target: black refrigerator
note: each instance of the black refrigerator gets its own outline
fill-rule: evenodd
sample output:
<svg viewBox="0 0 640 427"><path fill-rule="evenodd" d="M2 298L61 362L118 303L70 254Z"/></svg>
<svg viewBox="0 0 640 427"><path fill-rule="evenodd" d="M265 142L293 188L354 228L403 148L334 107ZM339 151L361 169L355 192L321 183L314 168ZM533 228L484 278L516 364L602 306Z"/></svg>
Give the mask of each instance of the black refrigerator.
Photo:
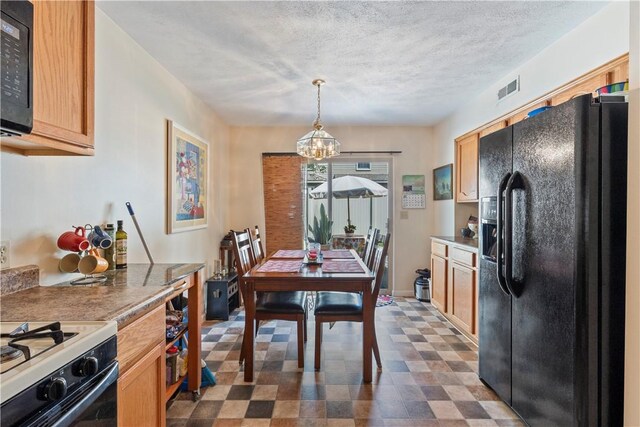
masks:
<svg viewBox="0 0 640 427"><path fill-rule="evenodd" d="M627 104L619 97L596 100L587 94L482 138L479 146L480 243L481 254L479 278L479 375L530 426L622 426L623 406L626 237Z"/></svg>

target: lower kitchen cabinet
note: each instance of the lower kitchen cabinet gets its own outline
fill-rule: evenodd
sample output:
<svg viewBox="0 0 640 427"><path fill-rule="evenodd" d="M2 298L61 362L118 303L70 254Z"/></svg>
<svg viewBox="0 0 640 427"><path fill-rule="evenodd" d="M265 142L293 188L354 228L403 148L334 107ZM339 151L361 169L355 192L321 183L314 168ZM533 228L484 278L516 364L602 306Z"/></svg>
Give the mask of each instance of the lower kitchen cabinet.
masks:
<svg viewBox="0 0 640 427"><path fill-rule="evenodd" d="M156 346L141 359L137 362L118 379L118 425L123 427L150 426L165 426L166 419L165 398L166 370L164 341Z"/></svg>
<svg viewBox="0 0 640 427"><path fill-rule="evenodd" d="M448 320L470 339L477 344L478 330L478 285L477 262L477 251L472 247L457 243L433 239L431 246L432 250L431 261L431 302Z"/></svg>
<svg viewBox="0 0 640 427"><path fill-rule="evenodd" d="M431 255L431 283L432 289L431 302L437 309L446 314L447 304L447 260L435 255Z"/></svg>
<svg viewBox="0 0 640 427"><path fill-rule="evenodd" d="M476 325L475 321L476 313L476 271L471 268L461 265L455 262L450 262L450 279L449 283L451 299L451 307L449 311L451 317L455 319L457 325L473 335L477 334L475 330Z"/></svg>
<svg viewBox="0 0 640 427"><path fill-rule="evenodd" d="M166 376L165 347L165 304L160 305L125 327L118 331L118 359L120 367L120 375L118 381L118 425L123 427L146 426L165 426L165 398Z"/></svg>

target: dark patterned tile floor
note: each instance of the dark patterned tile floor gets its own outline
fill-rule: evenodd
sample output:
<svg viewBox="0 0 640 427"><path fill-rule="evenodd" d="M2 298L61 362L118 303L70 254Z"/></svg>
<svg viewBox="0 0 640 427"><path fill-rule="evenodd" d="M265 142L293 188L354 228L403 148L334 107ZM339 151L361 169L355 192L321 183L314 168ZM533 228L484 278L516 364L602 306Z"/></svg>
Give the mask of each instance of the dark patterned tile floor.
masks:
<svg viewBox="0 0 640 427"><path fill-rule="evenodd" d="M437 426L441 427L474 426L523 426L522 422L497 396L478 379L477 348L430 305L410 298L396 298L396 302L376 309L376 327L383 368L374 373L373 384L362 384L361 363L361 324L344 322L338 323L329 331L327 324L323 335L321 371L314 371L314 330L313 315L308 320L309 339L305 347L304 370L297 367L296 329L294 322L274 321L262 325L256 338L255 377L252 383L244 383L242 367L238 362L244 324L244 311L235 311L228 322L207 322L203 330L202 353L207 365L216 374L217 385L203 389L201 401L191 402L191 393L180 393L169 405L167 411L167 426L306 426L353 426Z"/></svg>

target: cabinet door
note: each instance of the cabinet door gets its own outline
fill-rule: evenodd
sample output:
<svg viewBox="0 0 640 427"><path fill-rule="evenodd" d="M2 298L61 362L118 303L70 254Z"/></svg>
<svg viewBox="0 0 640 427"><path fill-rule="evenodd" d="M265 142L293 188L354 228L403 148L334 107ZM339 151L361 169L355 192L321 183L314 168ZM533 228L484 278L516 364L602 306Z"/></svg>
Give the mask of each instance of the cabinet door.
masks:
<svg viewBox="0 0 640 427"><path fill-rule="evenodd" d="M608 72L607 75L607 84L610 84L614 83L628 81L629 79L629 63L630 62L626 61Z"/></svg>
<svg viewBox="0 0 640 427"><path fill-rule="evenodd" d="M508 125L512 125L523 120L529 112L542 107L548 106L549 102L545 100L530 106L530 107L512 115L507 121Z"/></svg>
<svg viewBox="0 0 640 427"><path fill-rule="evenodd" d="M565 91L556 95L551 98L551 105L556 106L565 102L578 96L596 92L595 90L603 86L607 85L607 74L604 73L587 79L583 82L573 86Z"/></svg>
<svg viewBox="0 0 640 427"><path fill-rule="evenodd" d="M457 141L457 181L456 185L457 191L457 201L461 202L470 201L477 201L478 197L478 135L474 134Z"/></svg>
<svg viewBox="0 0 640 427"><path fill-rule="evenodd" d="M32 134L19 138L39 145L24 149L25 154L58 154L63 151L79 154L93 154L94 136L94 30L95 10L93 1L52 1L38 0L34 2L34 71L33 75L34 99L34 124Z"/></svg>
<svg viewBox="0 0 640 427"><path fill-rule="evenodd" d="M431 300L433 305L442 312L445 313L447 308L447 262L445 259L431 255L431 279L432 291Z"/></svg>
<svg viewBox="0 0 640 427"><path fill-rule="evenodd" d="M126 427L145 426L165 426L166 418L165 400L166 366L164 348L164 341L156 346L118 379L118 426Z"/></svg>
<svg viewBox="0 0 640 427"><path fill-rule="evenodd" d="M466 267L454 262L450 262L450 272L451 276L450 280L451 286L449 290L451 294L451 301L450 314L461 323L461 325L468 333L473 334L474 332L476 313L475 312L475 302L476 298L475 291L475 272L473 269Z"/></svg>

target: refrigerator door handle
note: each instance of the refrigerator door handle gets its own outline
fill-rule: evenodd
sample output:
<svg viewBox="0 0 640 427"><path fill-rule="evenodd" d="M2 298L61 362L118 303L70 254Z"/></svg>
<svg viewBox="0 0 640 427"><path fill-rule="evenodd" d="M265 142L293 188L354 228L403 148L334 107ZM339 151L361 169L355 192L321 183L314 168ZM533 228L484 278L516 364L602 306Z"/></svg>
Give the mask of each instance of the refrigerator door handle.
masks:
<svg viewBox="0 0 640 427"><path fill-rule="evenodd" d="M510 294L517 296L515 289L515 281L513 277L513 196L512 198L513 190L518 189L525 190L524 179L521 173L516 170L511 176L508 181L505 192L505 224L504 247L504 259L506 284Z"/></svg>
<svg viewBox="0 0 640 427"><path fill-rule="evenodd" d="M504 259L503 254L504 250L504 225L503 216L504 216L502 199L504 191L511 176L511 173L507 173L500 182L497 194L497 211L496 232L497 236L496 243L496 273L499 285L501 289L506 295L511 295L506 284L506 280L503 274L503 265Z"/></svg>

